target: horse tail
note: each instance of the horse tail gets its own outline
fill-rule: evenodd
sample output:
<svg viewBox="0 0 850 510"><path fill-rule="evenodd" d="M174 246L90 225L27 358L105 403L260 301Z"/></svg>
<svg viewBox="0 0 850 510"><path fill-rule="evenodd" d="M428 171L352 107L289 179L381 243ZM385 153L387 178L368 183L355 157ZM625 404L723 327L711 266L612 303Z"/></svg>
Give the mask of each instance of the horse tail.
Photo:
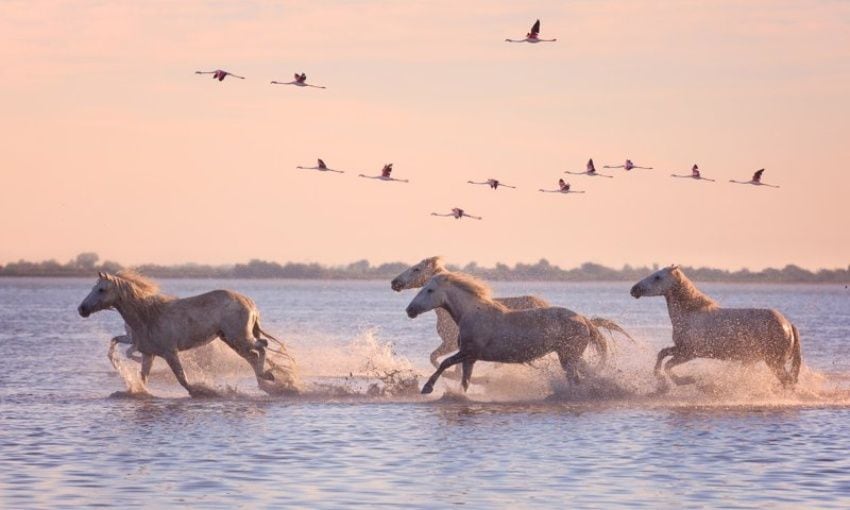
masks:
<svg viewBox="0 0 850 510"><path fill-rule="evenodd" d="M797 383L802 362L801 355L801 344L798 329L792 323L793 340L791 366L791 375L793 383Z"/></svg>
<svg viewBox="0 0 850 510"><path fill-rule="evenodd" d="M631 342L635 343L635 340L621 327L613 321L603 318L595 317L590 319L591 323L598 328L604 328L608 330L613 336L613 332L618 332L622 334L628 338Z"/></svg>
<svg viewBox="0 0 850 510"><path fill-rule="evenodd" d="M606 365L608 361L608 357L610 349L608 340L601 332L592 321L588 321L589 330L591 335L590 341L600 358L599 367L602 367Z"/></svg>
<svg viewBox="0 0 850 510"><path fill-rule="evenodd" d="M268 341L264 338L270 339L278 345L279 349L268 349L274 352L280 354L291 359L291 355L287 351L284 343L261 328L259 322L259 318L257 317L254 323L253 330L253 334L257 341L263 344L264 347L268 347Z"/></svg>

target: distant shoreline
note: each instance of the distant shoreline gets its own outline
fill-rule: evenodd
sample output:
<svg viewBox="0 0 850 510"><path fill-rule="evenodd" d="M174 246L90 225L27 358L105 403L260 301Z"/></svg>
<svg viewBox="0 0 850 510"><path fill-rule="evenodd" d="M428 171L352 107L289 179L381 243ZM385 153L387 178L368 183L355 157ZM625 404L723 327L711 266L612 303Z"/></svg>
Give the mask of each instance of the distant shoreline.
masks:
<svg viewBox="0 0 850 510"><path fill-rule="evenodd" d="M408 268L409 264L400 262L386 263L375 266L364 260L341 266L327 266L315 263L281 263L259 260L253 260L244 264L214 266L197 264L166 265L146 264L134 266L137 271L154 278L212 279L354 280L390 280ZM636 281L658 269L658 265L637 267L626 266L616 269L589 262L573 269L563 269L542 259L534 264L517 264L512 267L504 264L497 264L493 267L482 267L472 263L462 266L447 265L450 270L466 272L490 281L609 282ZM695 281L737 283L797 283L820 284L850 284L850 267L812 271L793 265L788 265L781 269L768 268L760 271L739 270L735 271L682 265L682 269ZM0 277L93 277L100 271L114 273L124 268L120 263L109 261L100 262L95 253L84 253L64 264L53 260L38 262L21 261L0 265Z"/></svg>

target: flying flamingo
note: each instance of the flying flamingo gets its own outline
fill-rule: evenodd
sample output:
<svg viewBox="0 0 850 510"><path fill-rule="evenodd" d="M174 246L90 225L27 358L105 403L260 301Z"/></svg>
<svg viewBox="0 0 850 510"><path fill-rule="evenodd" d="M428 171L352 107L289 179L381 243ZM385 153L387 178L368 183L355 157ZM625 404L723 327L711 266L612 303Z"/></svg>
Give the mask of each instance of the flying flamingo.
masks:
<svg viewBox="0 0 850 510"><path fill-rule="evenodd" d="M298 166L295 168L300 169L315 170L323 172L329 172L344 173L344 171L337 170L329 168L320 157L317 161L317 167L308 167Z"/></svg>
<svg viewBox="0 0 850 510"><path fill-rule="evenodd" d="M715 182L715 180L702 177L697 164L693 164L691 171L691 174L671 174L672 177L683 178L691 178L697 180L702 180L710 182Z"/></svg>
<svg viewBox="0 0 850 510"><path fill-rule="evenodd" d="M293 85L301 87L310 87L324 89L327 87L323 86L318 86L306 83L307 74L302 72L303 73L294 73L294 80L290 82L285 82L271 81L271 84L288 85Z"/></svg>
<svg viewBox="0 0 850 510"><path fill-rule="evenodd" d="M778 188L781 186L768 184L761 182L762 173L766 170L763 168L755 172L751 180L749 181L742 181L730 180L729 182L741 184L749 184L759 186L764 186Z"/></svg>
<svg viewBox="0 0 850 510"><path fill-rule="evenodd" d="M556 190L551 190L539 189L540 192L563 193L563 194L572 193L585 193L585 191L570 190L571 185L565 181L561 178L558 182L560 188Z"/></svg>
<svg viewBox="0 0 850 510"><path fill-rule="evenodd" d="M403 182L405 183L410 182L406 179L397 179L391 177L391 173L393 169L393 164L389 163L384 166L379 176L368 176L363 174L359 174L359 177L389 181Z"/></svg>
<svg viewBox="0 0 850 510"><path fill-rule="evenodd" d="M626 159L625 163L623 165L611 166L606 165L604 168L623 168L627 171L634 169L652 169L652 167L643 167L634 165L630 159Z"/></svg>
<svg viewBox="0 0 850 510"><path fill-rule="evenodd" d="M212 71L195 71L195 74L213 74L212 78L217 80L222 81L228 76L231 76L235 78L241 79L245 79L244 77L236 75L232 73L219 69Z"/></svg>
<svg viewBox="0 0 850 510"><path fill-rule="evenodd" d="M451 213L447 214L431 213L432 216L447 217L452 217L455 219L460 219L464 217L470 218L478 220L482 220L484 218L480 217L471 215L465 212L462 208L451 208Z"/></svg>
<svg viewBox="0 0 850 510"><path fill-rule="evenodd" d="M540 27L540 20L538 19L533 25L530 32L528 32L525 38L519 40L515 40L508 38L505 39L506 42L517 43L527 43L550 42L554 42L558 39L539 39Z"/></svg>
<svg viewBox="0 0 850 510"><path fill-rule="evenodd" d="M591 157L588 161L586 165L586 172L577 172L565 171L565 173L576 175L601 176L601 177L614 178L610 175L602 174L597 173L597 172L593 161Z"/></svg>
<svg viewBox="0 0 850 510"><path fill-rule="evenodd" d="M478 185L488 185L494 190L498 189L499 186L503 186L509 188L516 189L516 187L505 184L496 179L491 178L483 182L475 182L470 180L468 183Z"/></svg>

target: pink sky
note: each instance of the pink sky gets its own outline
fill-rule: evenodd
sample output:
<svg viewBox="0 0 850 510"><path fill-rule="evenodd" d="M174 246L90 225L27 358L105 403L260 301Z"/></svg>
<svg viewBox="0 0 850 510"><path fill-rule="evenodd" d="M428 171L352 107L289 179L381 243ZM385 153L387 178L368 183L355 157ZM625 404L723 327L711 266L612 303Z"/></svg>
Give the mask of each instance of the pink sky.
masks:
<svg viewBox="0 0 850 510"><path fill-rule="evenodd" d="M850 3L837 1L648 2L603 0L572 2L169 2L0 2L0 137L3 157L0 191L0 263L20 259L67 259L84 250L125 263L233 263L255 258L335 264L367 258L374 262L417 259L441 253L454 263L532 262L544 257L567 268L589 260L611 265L664 263L757 268L795 263L811 268L846 266L850 260L850 174L839 165L850 159ZM589 156L600 166L630 159L657 169L616 173L615 180L568 176L586 195L541 194L536 189L555 187L564 170L581 170ZM538 16L544 36L559 38L556 44L509 45L504 37L521 37ZM359 172L375 174L388 161L410 185L356 179ZM761 166L767 169L763 180L783 186L772 190L728 184L728 178L746 179ZM287 80L298 70L328 90L270 86L270 79ZM334 175L295 171L295 165L313 164L317 156L350 173ZM221 67L248 78L218 83L193 71ZM521 188L496 192L464 183L493 176ZM481 222L430 217L456 206L485 217ZM671 179L670 173L686 173L694 162L717 184Z"/></svg>

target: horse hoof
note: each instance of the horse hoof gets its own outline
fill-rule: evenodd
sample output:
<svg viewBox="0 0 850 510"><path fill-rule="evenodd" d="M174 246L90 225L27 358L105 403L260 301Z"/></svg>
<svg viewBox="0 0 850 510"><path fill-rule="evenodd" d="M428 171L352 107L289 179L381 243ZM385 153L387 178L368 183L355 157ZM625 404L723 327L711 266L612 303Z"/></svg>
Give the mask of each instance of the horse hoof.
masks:
<svg viewBox="0 0 850 510"><path fill-rule="evenodd" d="M421 393L422 394L428 394L432 393L433 389L433 386L429 384L427 384L422 388Z"/></svg>
<svg viewBox="0 0 850 510"><path fill-rule="evenodd" d="M191 388L190 395L193 398L209 398L218 397L219 395L216 391L210 388L202 386L199 386Z"/></svg>

